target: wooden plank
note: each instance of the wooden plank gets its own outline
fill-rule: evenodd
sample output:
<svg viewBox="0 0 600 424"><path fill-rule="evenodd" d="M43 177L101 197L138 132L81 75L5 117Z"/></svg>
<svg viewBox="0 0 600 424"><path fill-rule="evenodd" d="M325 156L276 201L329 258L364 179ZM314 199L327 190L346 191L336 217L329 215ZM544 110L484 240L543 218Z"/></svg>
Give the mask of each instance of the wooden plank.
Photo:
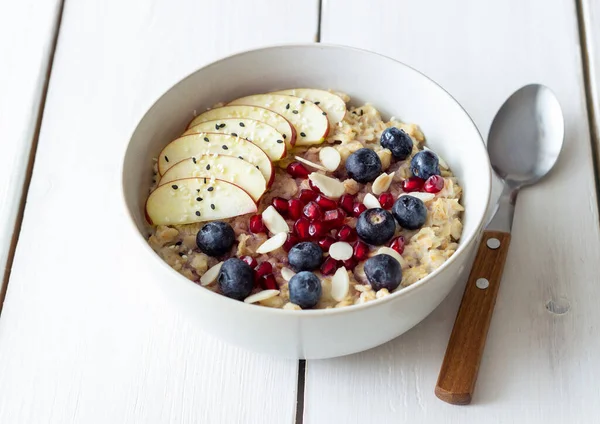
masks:
<svg viewBox="0 0 600 424"><path fill-rule="evenodd" d="M61 1L55 0L40 2L33 0L25 0L16 2L0 2L0 130L2 134L2 155L4 164L0 169L0 276L5 276L0 282L0 310L8 271L7 264L11 259L20 221L23 189L29 174L30 152L35 139L40 113L40 107L45 92L52 50L60 11Z"/></svg>
<svg viewBox="0 0 600 424"><path fill-rule="evenodd" d="M597 271L600 243L597 207L584 93L575 3L569 0L499 0L482 2L470 0L451 2L375 1L366 6L358 0L325 2L322 17L322 41L363 47L389 55L418 68L446 87L468 110L485 136L497 109L514 90L530 82L542 82L553 89L561 102L567 123L564 153L551 175L538 186L525 190L519 197L506 267L472 404L464 407L447 405L434 397L434 387L462 292L460 284L442 306L416 328L384 346L357 355L326 361L311 361L307 365L305 404L305 423L340 422L346 423L429 422L460 423L536 423L587 422L600 413L598 403L600 371L596 358L600 345L597 329L600 313L596 300L600 294L600 277Z"/></svg>
<svg viewBox="0 0 600 424"><path fill-rule="evenodd" d="M584 30L585 40L581 41L585 50L584 62L587 66L587 75L588 84L587 89L588 105L591 121L593 142L595 146L596 160L596 180L600 191L600 3L596 0L581 0L581 21L580 25Z"/></svg>
<svg viewBox="0 0 600 424"><path fill-rule="evenodd" d="M66 3L26 211L0 327L0 422L105 423L290 423L294 420L298 362L251 354L229 346L203 333L163 299L145 269L146 253L138 252L124 224L119 168L129 135L150 104L176 81L210 61L236 51L271 43L313 41L317 29L317 2L284 3L276 0L260 0L256 2L179 0L127 1L81 0ZM291 16L303 25L292 25L280 16Z"/></svg>

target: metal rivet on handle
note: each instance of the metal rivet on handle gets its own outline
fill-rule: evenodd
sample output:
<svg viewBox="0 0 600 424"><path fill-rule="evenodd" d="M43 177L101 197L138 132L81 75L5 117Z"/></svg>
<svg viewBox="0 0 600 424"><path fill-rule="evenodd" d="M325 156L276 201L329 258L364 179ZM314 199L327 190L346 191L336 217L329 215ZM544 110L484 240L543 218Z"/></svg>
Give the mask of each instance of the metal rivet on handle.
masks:
<svg viewBox="0 0 600 424"><path fill-rule="evenodd" d="M485 278L480 278L476 280L476 287L483 290L483 289L487 289L489 286L489 281Z"/></svg>
<svg viewBox="0 0 600 424"><path fill-rule="evenodd" d="M496 238L489 238L486 243L488 247L489 248L494 250L500 247L500 241Z"/></svg>

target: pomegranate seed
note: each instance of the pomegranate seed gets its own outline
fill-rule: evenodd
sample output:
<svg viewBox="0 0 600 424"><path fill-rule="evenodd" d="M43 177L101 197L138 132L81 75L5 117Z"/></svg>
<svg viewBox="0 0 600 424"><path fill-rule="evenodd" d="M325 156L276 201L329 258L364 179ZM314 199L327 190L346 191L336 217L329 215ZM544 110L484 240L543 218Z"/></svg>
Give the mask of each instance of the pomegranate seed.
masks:
<svg viewBox="0 0 600 424"><path fill-rule="evenodd" d="M263 222L262 217L261 215L255 215L250 218L249 224L249 228L251 232L256 234L258 233L262 233L267 231L267 229Z"/></svg>
<svg viewBox="0 0 600 424"><path fill-rule="evenodd" d="M354 200L355 200L354 196L353 196L349 194L343 194L339 201L339 204L345 211L349 213L353 213Z"/></svg>
<svg viewBox="0 0 600 424"><path fill-rule="evenodd" d="M361 213L368 209L366 207L363 203L356 202L353 207L352 214L356 217L360 216Z"/></svg>
<svg viewBox="0 0 600 424"><path fill-rule="evenodd" d="M348 225L343 225L339 230L337 234L337 239L341 241L352 241L356 240L357 237L356 230Z"/></svg>
<svg viewBox="0 0 600 424"><path fill-rule="evenodd" d="M272 200L272 204L278 212L283 214L287 212L288 210L288 202L287 200L280 197L274 197Z"/></svg>
<svg viewBox="0 0 600 424"><path fill-rule="evenodd" d="M339 266L338 261L330 257L328 257L323 263L321 266L320 270L323 275L330 275L334 273L337 269Z"/></svg>
<svg viewBox="0 0 600 424"><path fill-rule="evenodd" d="M263 289L268 290L275 290L279 289L277 282L274 275L272 274L267 274L260 278L260 285Z"/></svg>
<svg viewBox="0 0 600 424"><path fill-rule="evenodd" d="M404 192L410 192L419 191L423 188L424 180L418 177L413 176L407 179L402 182L402 188Z"/></svg>
<svg viewBox="0 0 600 424"><path fill-rule="evenodd" d="M339 227L344 224L345 216L346 218L346 213L341 209L336 209L334 210L330 210L325 212L323 219L324 224L329 228L335 228Z"/></svg>
<svg viewBox="0 0 600 424"><path fill-rule="evenodd" d="M296 234L299 238L301 240L305 240L309 238L309 230L310 222L305 218L299 218L294 224L294 230Z"/></svg>
<svg viewBox="0 0 600 424"><path fill-rule="evenodd" d="M354 244L353 251L353 256L357 261L361 261L367 259L369 252L369 248L367 244L359 240Z"/></svg>
<svg viewBox="0 0 600 424"><path fill-rule="evenodd" d="M313 220L322 218L323 214L322 210L318 204L314 201L311 201L304 207L303 212L304 216L305 216L312 221Z"/></svg>
<svg viewBox="0 0 600 424"><path fill-rule="evenodd" d="M385 192L380 195L378 199L383 209L390 209L393 205L394 201L393 196L391 193Z"/></svg>
<svg viewBox="0 0 600 424"><path fill-rule="evenodd" d="M296 244L299 242L299 239L294 235L290 233L291 234L288 234L286 241L283 246L283 249L287 252Z"/></svg>
<svg viewBox="0 0 600 424"><path fill-rule="evenodd" d="M342 262L344 266L347 270L352 270L356 267L357 263L357 262L353 257L349 259Z"/></svg>
<svg viewBox="0 0 600 424"><path fill-rule="evenodd" d="M304 205L300 199L290 199L287 203L288 209L288 213L289 217L293 219L297 219L301 217L303 208Z"/></svg>
<svg viewBox="0 0 600 424"><path fill-rule="evenodd" d="M311 238L319 238L323 236L327 233L327 229L323 222L319 221L314 221L309 225L308 232Z"/></svg>
<svg viewBox="0 0 600 424"><path fill-rule="evenodd" d="M336 241L333 237L329 236L326 236L318 241L318 245L320 246L323 251L327 252L332 244Z"/></svg>
<svg viewBox="0 0 600 424"><path fill-rule="evenodd" d="M319 194L314 191L309 189L302 189L300 192L299 198L304 204L308 203L308 202L316 199L318 195Z"/></svg>
<svg viewBox="0 0 600 424"><path fill-rule="evenodd" d="M255 276L258 280L259 279L263 276L269 274L273 272L272 266L267 260L256 267L255 272Z"/></svg>
<svg viewBox="0 0 600 424"><path fill-rule="evenodd" d="M304 167L304 165L299 162L293 162L288 165L286 171L287 169L288 174L295 178L300 178L307 179L309 174L308 170Z"/></svg>
<svg viewBox="0 0 600 424"><path fill-rule="evenodd" d="M401 255L404 251L405 244L405 240L403 236L396 237L398 238L393 239L389 245L389 247L390 247Z"/></svg>
<svg viewBox="0 0 600 424"><path fill-rule="evenodd" d="M240 259L245 262L252 268L255 269L258 264L257 260L254 258L250 256L244 256L240 258Z"/></svg>
<svg viewBox="0 0 600 424"><path fill-rule="evenodd" d="M320 206L325 210L329 210L336 209L337 207L337 203L333 200L326 197L322 195L318 195L315 201Z"/></svg>
<svg viewBox="0 0 600 424"><path fill-rule="evenodd" d="M313 183L309 178L309 185L311 189L312 190L317 193L320 194L321 192L319 188L313 184Z"/></svg>
<svg viewBox="0 0 600 424"><path fill-rule="evenodd" d="M424 191L428 192L429 193L437 193L443 189L444 185L444 180L441 176L437 175L431 175L425 182L423 186Z"/></svg>

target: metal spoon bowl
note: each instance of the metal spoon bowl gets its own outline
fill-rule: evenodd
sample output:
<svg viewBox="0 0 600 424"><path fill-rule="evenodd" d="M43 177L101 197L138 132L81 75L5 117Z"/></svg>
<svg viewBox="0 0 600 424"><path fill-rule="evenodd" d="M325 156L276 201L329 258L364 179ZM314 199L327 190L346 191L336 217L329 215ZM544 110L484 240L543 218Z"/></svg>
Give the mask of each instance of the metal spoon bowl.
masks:
<svg viewBox="0 0 600 424"><path fill-rule="evenodd" d="M495 117L490 130L487 147L493 169L503 182L503 189L497 204L495 213L485 230L469 277L440 372L435 390L437 396L448 403L465 405L471 402L477 376L510 242L514 207L519 189L537 182L549 172L557 161L562 148L564 136L564 124L562 110L553 92L543 85L534 84L522 87L507 99Z"/></svg>

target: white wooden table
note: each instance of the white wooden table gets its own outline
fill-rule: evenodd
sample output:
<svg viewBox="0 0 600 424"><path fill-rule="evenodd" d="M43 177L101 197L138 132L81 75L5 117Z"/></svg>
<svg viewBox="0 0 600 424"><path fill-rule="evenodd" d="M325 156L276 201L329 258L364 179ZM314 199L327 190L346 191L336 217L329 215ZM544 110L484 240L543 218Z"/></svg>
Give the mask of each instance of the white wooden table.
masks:
<svg viewBox="0 0 600 424"><path fill-rule="evenodd" d="M597 189L593 159L598 158L600 107L600 1L596 0L398 0L392 1L326 0L320 1L242 0L77 0L12 1L0 0L0 126L5 167L0 168L0 266L9 265L10 277L0 321L0 423L430 423L595 423L600 415L600 272L600 232ZM122 231L118 168L129 134L150 104L173 83L204 64L240 50L285 42L309 42L317 40L361 47L387 54L418 68L446 87L468 110L484 135L497 109L511 92L529 82L543 82L555 91L565 111L567 144L557 167L546 181L520 194L511 247L473 404L462 408L443 404L432 391L461 296L461 286L429 317L410 332L377 349L343 358L302 363L259 356L226 345L198 330L157 294L135 247L120 242ZM30 185L29 157L35 159Z"/></svg>

